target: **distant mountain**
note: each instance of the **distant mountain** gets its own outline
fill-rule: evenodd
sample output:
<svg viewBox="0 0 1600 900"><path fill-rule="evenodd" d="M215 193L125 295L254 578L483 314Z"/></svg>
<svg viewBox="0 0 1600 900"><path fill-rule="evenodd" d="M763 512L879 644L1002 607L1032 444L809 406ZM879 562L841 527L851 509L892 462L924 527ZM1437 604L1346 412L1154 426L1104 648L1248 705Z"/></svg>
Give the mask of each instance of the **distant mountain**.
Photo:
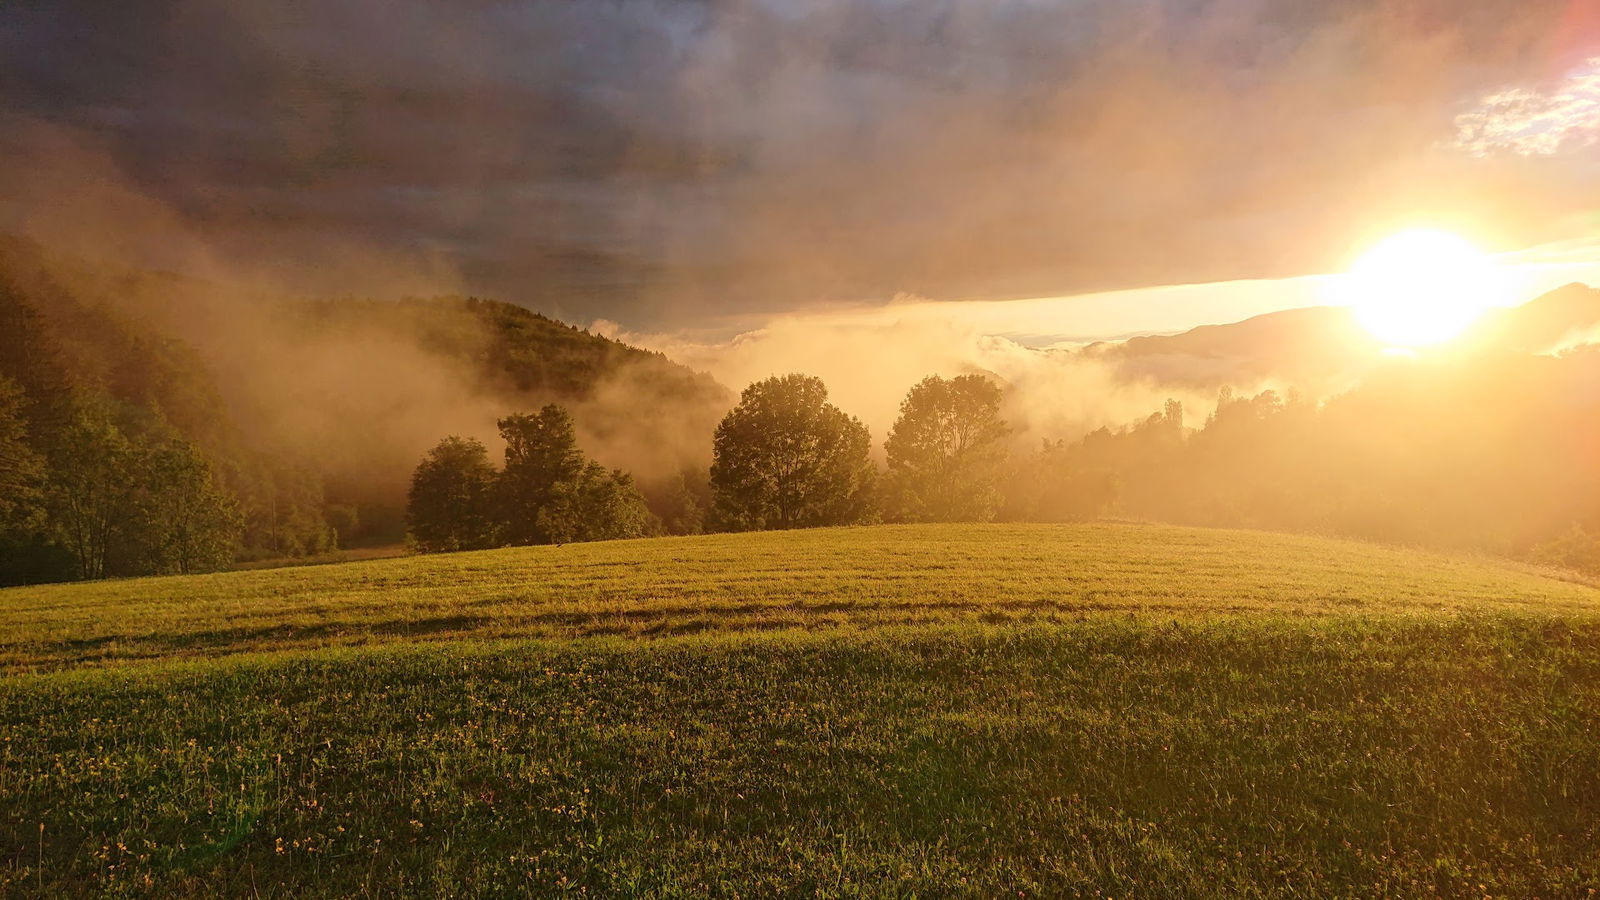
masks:
<svg viewBox="0 0 1600 900"><path fill-rule="evenodd" d="M1092 345L1083 351L1114 365L1123 379L1154 381L1192 387L1216 387L1271 380L1295 384L1312 391L1381 356L1382 348L1354 319L1346 308L1313 307L1269 313L1231 324L1199 327L1176 335L1137 337L1122 342Z"/></svg>
<svg viewBox="0 0 1600 900"><path fill-rule="evenodd" d="M345 539L397 538L408 475L425 450L450 433L477 437L494 445L496 418L556 401L572 410L584 448L603 463L632 471L647 491L709 461L711 432L735 397L716 381L667 359L504 302L462 297L314 300L292 298L174 274L133 270L60 256L23 239L0 239L0 325L27 320L30 337L19 336L21 325L0 341L0 372L22 381L56 379L62 389L97 392L160 417L203 449L276 546L262 549L315 550L316 539L282 541L283 508L318 519L299 529L312 534L327 520L360 522ZM53 373L40 374L27 346L51 345Z"/></svg>
<svg viewBox="0 0 1600 900"><path fill-rule="evenodd" d="M1585 338L1592 341L1600 336L1600 291L1579 283L1572 283L1545 294L1523 305L1491 312L1482 319L1463 337L1470 344L1491 349L1537 353L1548 352Z"/></svg>
<svg viewBox="0 0 1600 900"><path fill-rule="evenodd" d="M1199 327L1180 334L1138 337L1123 341L1092 344L1078 352L1113 366L1120 377L1198 389L1272 383L1297 387L1314 395L1347 386L1374 365L1387 359L1384 346L1360 326L1349 309L1341 307L1308 307L1265 314L1231 324ZM1490 352L1550 353L1582 338L1600 339L1600 290L1573 283L1515 307L1489 312L1463 335L1434 351L1453 355Z"/></svg>

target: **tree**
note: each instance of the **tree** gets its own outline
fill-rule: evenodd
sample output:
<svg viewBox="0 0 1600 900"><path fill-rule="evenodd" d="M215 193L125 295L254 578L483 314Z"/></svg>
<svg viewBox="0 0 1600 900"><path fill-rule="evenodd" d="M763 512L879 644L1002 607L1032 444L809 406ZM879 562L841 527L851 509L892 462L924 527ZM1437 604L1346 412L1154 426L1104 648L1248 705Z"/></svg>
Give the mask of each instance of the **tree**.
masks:
<svg viewBox="0 0 1600 900"><path fill-rule="evenodd" d="M102 397L84 398L51 450L48 498L51 522L60 542L76 559L78 576L87 580L111 576L210 571L225 567L234 560L243 520L232 497L217 486L210 467L195 446L165 431L159 422L141 424L135 418L126 429L116 418L130 413Z"/></svg>
<svg viewBox="0 0 1600 900"><path fill-rule="evenodd" d="M479 549L495 546L498 540L495 511L495 491L498 479L484 445L479 441L452 436L444 439L430 451L414 472L409 493L408 514L410 536L420 550L427 552Z"/></svg>
<svg viewBox="0 0 1600 900"><path fill-rule="evenodd" d="M705 530L706 512L711 503L711 492L707 470L703 468L686 467L667 478L655 483L643 492L651 512L660 523L660 532L670 535L700 534Z"/></svg>
<svg viewBox="0 0 1600 900"><path fill-rule="evenodd" d="M1600 574L1600 533L1590 532L1580 523L1574 523L1565 533L1549 541L1534 547L1531 554L1534 561L1545 564L1564 567L1592 574Z"/></svg>
<svg viewBox="0 0 1600 900"><path fill-rule="evenodd" d="M44 460L29 444L28 421L24 415L25 395L15 382L0 375L0 586L68 580L77 572L76 561L66 549L55 543L48 532L44 506L46 478Z"/></svg>
<svg viewBox="0 0 1600 900"><path fill-rule="evenodd" d="M24 396L20 387L8 378L0 375L0 537L17 536L31 531L41 523L44 474L44 462L29 445L27 423L23 415Z"/></svg>
<svg viewBox="0 0 1600 900"><path fill-rule="evenodd" d="M861 521L872 514L871 495L876 473L868 457L869 433L863 424L827 402L827 389L820 379L797 373L756 382L745 389L737 406L720 422L714 437L714 460L711 470L715 523L725 530L778 529L844 524Z"/></svg>
<svg viewBox="0 0 1600 900"><path fill-rule="evenodd" d="M73 410L70 367L63 359L59 342L33 306L25 300L15 284L0 269L0 376L8 377L20 391L28 422L30 442L37 451L69 423Z"/></svg>
<svg viewBox="0 0 1600 900"><path fill-rule="evenodd" d="M984 376L972 374L946 379L932 375L909 390L886 443L894 515L910 521L989 521L1002 505L999 483L1006 458L1004 440L1009 430L999 416L1001 389Z"/></svg>
<svg viewBox="0 0 1600 900"><path fill-rule="evenodd" d="M511 415L498 421L507 445L505 470L497 476L481 443L450 437L437 446L416 470L411 493L411 532L419 550L442 551L512 544L560 543L644 536L659 527L629 475L586 460L577 447L573 422L562 407L548 404L536 415Z"/></svg>
<svg viewBox="0 0 1600 900"><path fill-rule="evenodd" d="M1094 520L1105 515L1116 507L1123 489L1121 474L1116 465L1117 459L1099 451L1103 449L1120 450L1121 438L1103 427L1076 442L1043 440L1039 451L1022 455L1007 467L1008 481L1004 490L1005 502L999 516L1011 521L1065 522Z"/></svg>
<svg viewBox="0 0 1600 900"><path fill-rule="evenodd" d="M557 482L553 487L549 501L538 511L539 529L551 542L560 543L642 537L649 533L656 522L630 476L619 470L608 470L597 462L588 462L575 478Z"/></svg>
<svg viewBox="0 0 1600 900"><path fill-rule="evenodd" d="M51 477L49 492L52 518L61 534L62 542L75 557L80 579L98 579L110 574L108 564L116 558L117 543L134 516L138 452L122 431L99 410L79 410L58 437L50 463Z"/></svg>
<svg viewBox="0 0 1600 900"><path fill-rule="evenodd" d="M502 438L506 441L505 464L499 487L500 514L505 530L503 537L508 544L547 544L554 539L540 527L539 512L552 501L556 484L577 480L584 468L584 456L577 446L573 421L564 408L551 403L534 415L520 414L500 419L498 424Z"/></svg>
<svg viewBox="0 0 1600 900"><path fill-rule="evenodd" d="M235 500L217 487L208 464L192 444L175 438L144 452L140 467L142 486L136 535L145 548L142 571L180 575L226 568L235 558L244 523Z"/></svg>

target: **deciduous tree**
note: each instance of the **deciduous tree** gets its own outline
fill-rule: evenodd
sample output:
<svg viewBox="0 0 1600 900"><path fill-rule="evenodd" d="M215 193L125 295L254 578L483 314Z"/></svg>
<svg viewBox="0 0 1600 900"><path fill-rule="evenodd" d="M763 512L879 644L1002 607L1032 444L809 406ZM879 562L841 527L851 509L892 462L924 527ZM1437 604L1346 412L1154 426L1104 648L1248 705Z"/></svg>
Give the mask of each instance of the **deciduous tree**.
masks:
<svg viewBox="0 0 1600 900"><path fill-rule="evenodd" d="M506 441L505 464L499 486L500 514L504 528L503 540L513 545L549 543L554 539L542 529L539 520L540 511L551 503L556 484L576 480L584 469L584 458L576 443L575 429L570 415L559 405L549 404L535 414L512 415L498 420L501 437Z"/></svg>
<svg viewBox="0 0 1600 900"><path fill-rule="evenodd" d="M409 493L408 514L410 536L418 549L427 552L480 549L496 546L498 539L495 511L497 474L489 459L485 446L479 441L452 436L444 439L430 451L414 472Z"/></svg>
<svg viewBox="0 0 1600 900"><path fill-rule="evenodd" d="M214 571L226 568L236 556L243 523L236 501L217 486L208 464L193 445L176 438L144 451L140 467L141 493L135 534L145 549L145 569L153 573L180 574Z"/></svg>
<svg viewBox="0 0 1600 900"><path fill-rule="evenodd" d="M1000 417L1001 389L985 376L970 374L947 379L932 375L914 386L903 401L899 416L886 441L892 514L907 521L988 521L994 517L1002 502L999 484L1006 455L1004 440L1009 430Z"/></svg>
<svg viewBox="0 0 1600 900"><path fill-rule="evenodd" d="M866 426L827 401L827 389L820 379L797 373L756 382L745 389L737 406L720 422L714 437L714 460L711 471L716 526L726 530L781 529L855 523L871 517L875 471L868 457L870 438Z"/></svg>
<svg viewBox="0 0 1600 900"><path fill-rule="evenodd" d="M97 579L109 574L108 563L116 557L117 543L131 525L135 512L138 451L111 419L97 411L82 410L77 413L58 437L50 463L51 473L49 495L52 518L63 543L75 557L81 579Z"/></svg>
<svg viewBox="0 0 1600 900"><path fill-rule="evenodd" d="M631 477L620 470L608 470L597 462L588 462L574 478L557 482L552 489L550 499L538 513L540 530L551 542L560 543L640 537L650 533L653 518Z"/></svg>
<svg viewBox="0 0 1600 900"><path fill-rule="evenodd" d="M0 376L0 538L19 535L32 530L40 524L42 517L44 462L27 442L27 422L23 415L24 396L20 387L10 379Z"/></svg>

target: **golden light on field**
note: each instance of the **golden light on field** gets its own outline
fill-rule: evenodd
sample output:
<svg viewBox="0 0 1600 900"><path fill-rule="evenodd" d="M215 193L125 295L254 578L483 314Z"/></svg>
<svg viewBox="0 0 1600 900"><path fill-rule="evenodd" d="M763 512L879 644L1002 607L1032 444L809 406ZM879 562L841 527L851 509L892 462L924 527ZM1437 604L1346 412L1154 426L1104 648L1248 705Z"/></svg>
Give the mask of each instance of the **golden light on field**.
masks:
<svg viewBox="0 0 1600 900"><path fill-rule="evenodd" d="M1446 231L1419 229L1397 233L1372 247L1356 261L1343 283L1343 292L1358 321L1375 337L1391 347L1414 348L1437 344L1459 335L1488 309L1506 303L1503 273L1489 257L1464 238Z"/></svg>

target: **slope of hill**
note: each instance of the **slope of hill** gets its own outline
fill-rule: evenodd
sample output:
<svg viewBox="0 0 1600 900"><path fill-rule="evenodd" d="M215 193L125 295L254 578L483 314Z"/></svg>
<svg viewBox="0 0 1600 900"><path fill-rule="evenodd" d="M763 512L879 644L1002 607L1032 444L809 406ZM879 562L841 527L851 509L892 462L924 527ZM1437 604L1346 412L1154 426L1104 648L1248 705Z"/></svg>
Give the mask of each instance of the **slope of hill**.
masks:
<svg viewBox="0 0 1600 900"><path fill-rule="evenodd" d="M1246 383L1271 378L1313 389L1333 379L1338 379L1381 355L1382 348L1355 320L1347 309L1336 307L1311 307L1264 314L1235 323L1198 327L1179 334L1137 337L1115 344L1092 345L1087 351L1114 361L1126 377L1145 377L1178 384Z"/></svg>
<svg viewBox="0 0 1600 900"><path fill-rule="evenodd" d="M0 591L7 674L0 684L0 893L18 896L634 895L1287 896L1336 895L1571 896L1600 881L1600 590L1476 560L1261 533L1122 526L942 526L657 539L280 570Z"/></svg>
<svg viewBox="0 0 1600 900"><path fill-rule="evenodd" d="M1496 563L1296 535L1129 525L890 526L716 535L521 548L185 578L145 579L11 589L0 606L0 666L11 670L178 655L212 656L248 651L463 638L647 636L706 630L735 631L820 626L1071 620L1093 613L1181 616L1239 613L1338 614L1412 614L1425 611L1506 610L1600 614L1600 591Z"/></svg>
<svg viewBox="0 0 1600 900"><path fill-rule="evenodd" d="M55 256L28 241L4 238L0 243L0 320L10 324L0 342L0 373L31 387L35 396L72 390L97 393L166 422L202 449L245 509L253 552L272 554L320 551L326 509L339 506L346 539L398 539L398 516L410 470L428 447L451 432L492 440L495 418L555 401L574 411L584 446L604 463L633 470L646 489L708 459L710 432L733 398L719 383L654 354L592 334L509 304L471 298L311 301L270 296L170 274L134 271Z"/></svg>
<svg viewBox="0 0 1600 900"><path fill-rule="evenodd" d="M1559 348L1577 338L1588 337L1591 342L1600 338L1600 290L1573 282L1522 305L1492 312L1477 323L1464 337L1468 343L1499 351L1540 353Z"/></svg>

